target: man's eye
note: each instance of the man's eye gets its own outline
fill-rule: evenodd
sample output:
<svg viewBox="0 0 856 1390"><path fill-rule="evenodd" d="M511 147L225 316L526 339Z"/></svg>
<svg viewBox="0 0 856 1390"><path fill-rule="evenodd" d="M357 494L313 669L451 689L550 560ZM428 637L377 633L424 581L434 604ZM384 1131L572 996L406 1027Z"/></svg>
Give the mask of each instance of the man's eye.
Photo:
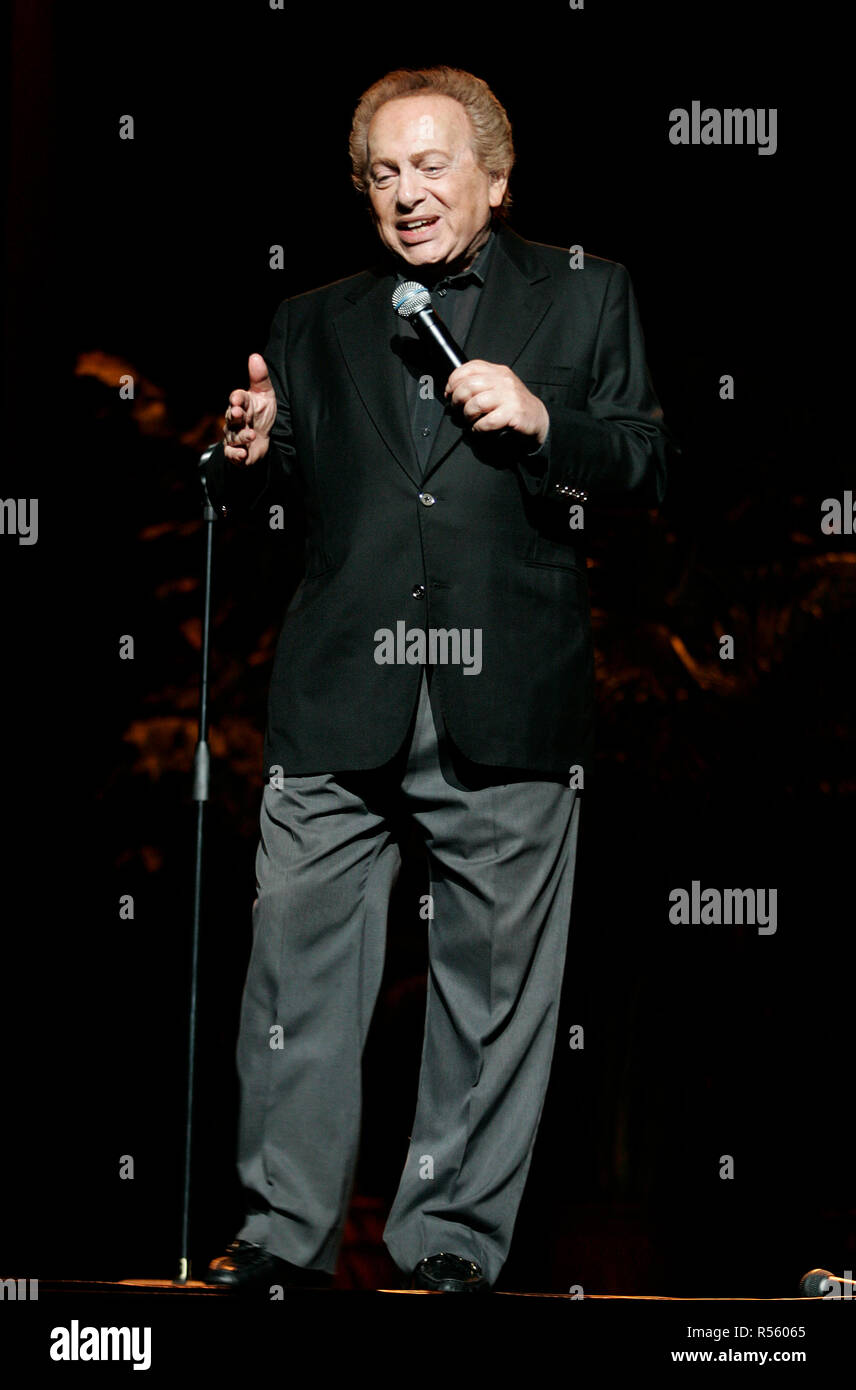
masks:
<svg viewBox="0 0 856 1390"><path fill-rule="evenodd" d="M435 172L442 172L442 166L425 166L425 171L430 173Z"/></svg>
<svg viewBox="0 0 856 1390"><path fill-rule="evenodd" d="M375 175L374 180L377 187L389 182L392 176L391 174L384 174L380 175Z"/></svg>

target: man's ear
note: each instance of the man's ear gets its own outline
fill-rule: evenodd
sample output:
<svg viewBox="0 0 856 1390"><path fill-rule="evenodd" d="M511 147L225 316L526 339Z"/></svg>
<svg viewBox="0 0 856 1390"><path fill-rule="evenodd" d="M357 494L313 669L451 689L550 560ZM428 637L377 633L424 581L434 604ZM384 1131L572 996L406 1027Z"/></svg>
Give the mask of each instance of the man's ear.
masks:
<svg viewBox="0 0 856 1390"><path fill-rule="evenodd" d="M492 172L490 175L489 201L492 208L498 208L502 203L508 183L508 176L507 172Z"/></svg>

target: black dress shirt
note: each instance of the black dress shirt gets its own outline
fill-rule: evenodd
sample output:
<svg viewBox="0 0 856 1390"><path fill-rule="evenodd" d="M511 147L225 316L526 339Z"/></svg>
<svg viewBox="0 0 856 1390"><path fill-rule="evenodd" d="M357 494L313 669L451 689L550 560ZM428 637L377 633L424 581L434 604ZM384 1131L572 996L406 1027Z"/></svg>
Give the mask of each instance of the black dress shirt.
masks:
<svg viewBox="0 0 856 1390"><path fill-rule="evenodd" d="M398 343L402 364L402 375L416 454L423 474L427 468L439 426L448 405L443 393L451 368L442 356L419 338L415 329L407 320L402 320ZM487 240L468 268L438 279L429 290L433 309L446 325L457 344L464 350L482 291L488 275L495 242L495 234L492 230ZM419 267L397 271L398 284L410 279L421 283ZM543 447L533 438L530 454L539 454Z"/></svg>

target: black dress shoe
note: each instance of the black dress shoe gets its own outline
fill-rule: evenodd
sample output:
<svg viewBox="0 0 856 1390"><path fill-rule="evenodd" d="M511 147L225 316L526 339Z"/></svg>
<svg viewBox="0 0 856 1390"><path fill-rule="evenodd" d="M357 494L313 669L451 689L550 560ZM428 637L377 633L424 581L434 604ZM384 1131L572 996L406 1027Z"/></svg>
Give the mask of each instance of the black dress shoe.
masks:
<svg viewBox="0 0 856 1390"><path fill-rule="evenodd" d="M272 1285L280 1285L283 1289L312 1288L329 1288L333 1278L328 1272L300 1267L273 1255L253 1243L238 1239L228 1246L225 1254L213 1260L209 1266L204 1282L210 1285L224 1286L241 1293L268 1293Z"/></svg>
<svg viewBox="0 0 856 1390"><path fill-rule="evenodd" d="M444 1292L486 1292L490 1290L490 1286L479 1265L455 1254L442 1252L423 1259L415 1268L410 1288Z"/></svg>

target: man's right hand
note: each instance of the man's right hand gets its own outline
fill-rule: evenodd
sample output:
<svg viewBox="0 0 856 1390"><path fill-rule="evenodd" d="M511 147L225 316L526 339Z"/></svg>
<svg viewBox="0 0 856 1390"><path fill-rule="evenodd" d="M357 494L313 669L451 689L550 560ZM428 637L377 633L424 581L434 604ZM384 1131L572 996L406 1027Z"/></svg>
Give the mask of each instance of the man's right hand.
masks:
<svg viewBox="0 0 856 1390"><path fill-rule="evenodd" d="M277 404L275 394L264 359L261 354L253 353L248 360L249 390L236 389L230 394L224 429L224 454L235 464L253 465L265 456L268 450L270 433L276 418Z"/></svg>

